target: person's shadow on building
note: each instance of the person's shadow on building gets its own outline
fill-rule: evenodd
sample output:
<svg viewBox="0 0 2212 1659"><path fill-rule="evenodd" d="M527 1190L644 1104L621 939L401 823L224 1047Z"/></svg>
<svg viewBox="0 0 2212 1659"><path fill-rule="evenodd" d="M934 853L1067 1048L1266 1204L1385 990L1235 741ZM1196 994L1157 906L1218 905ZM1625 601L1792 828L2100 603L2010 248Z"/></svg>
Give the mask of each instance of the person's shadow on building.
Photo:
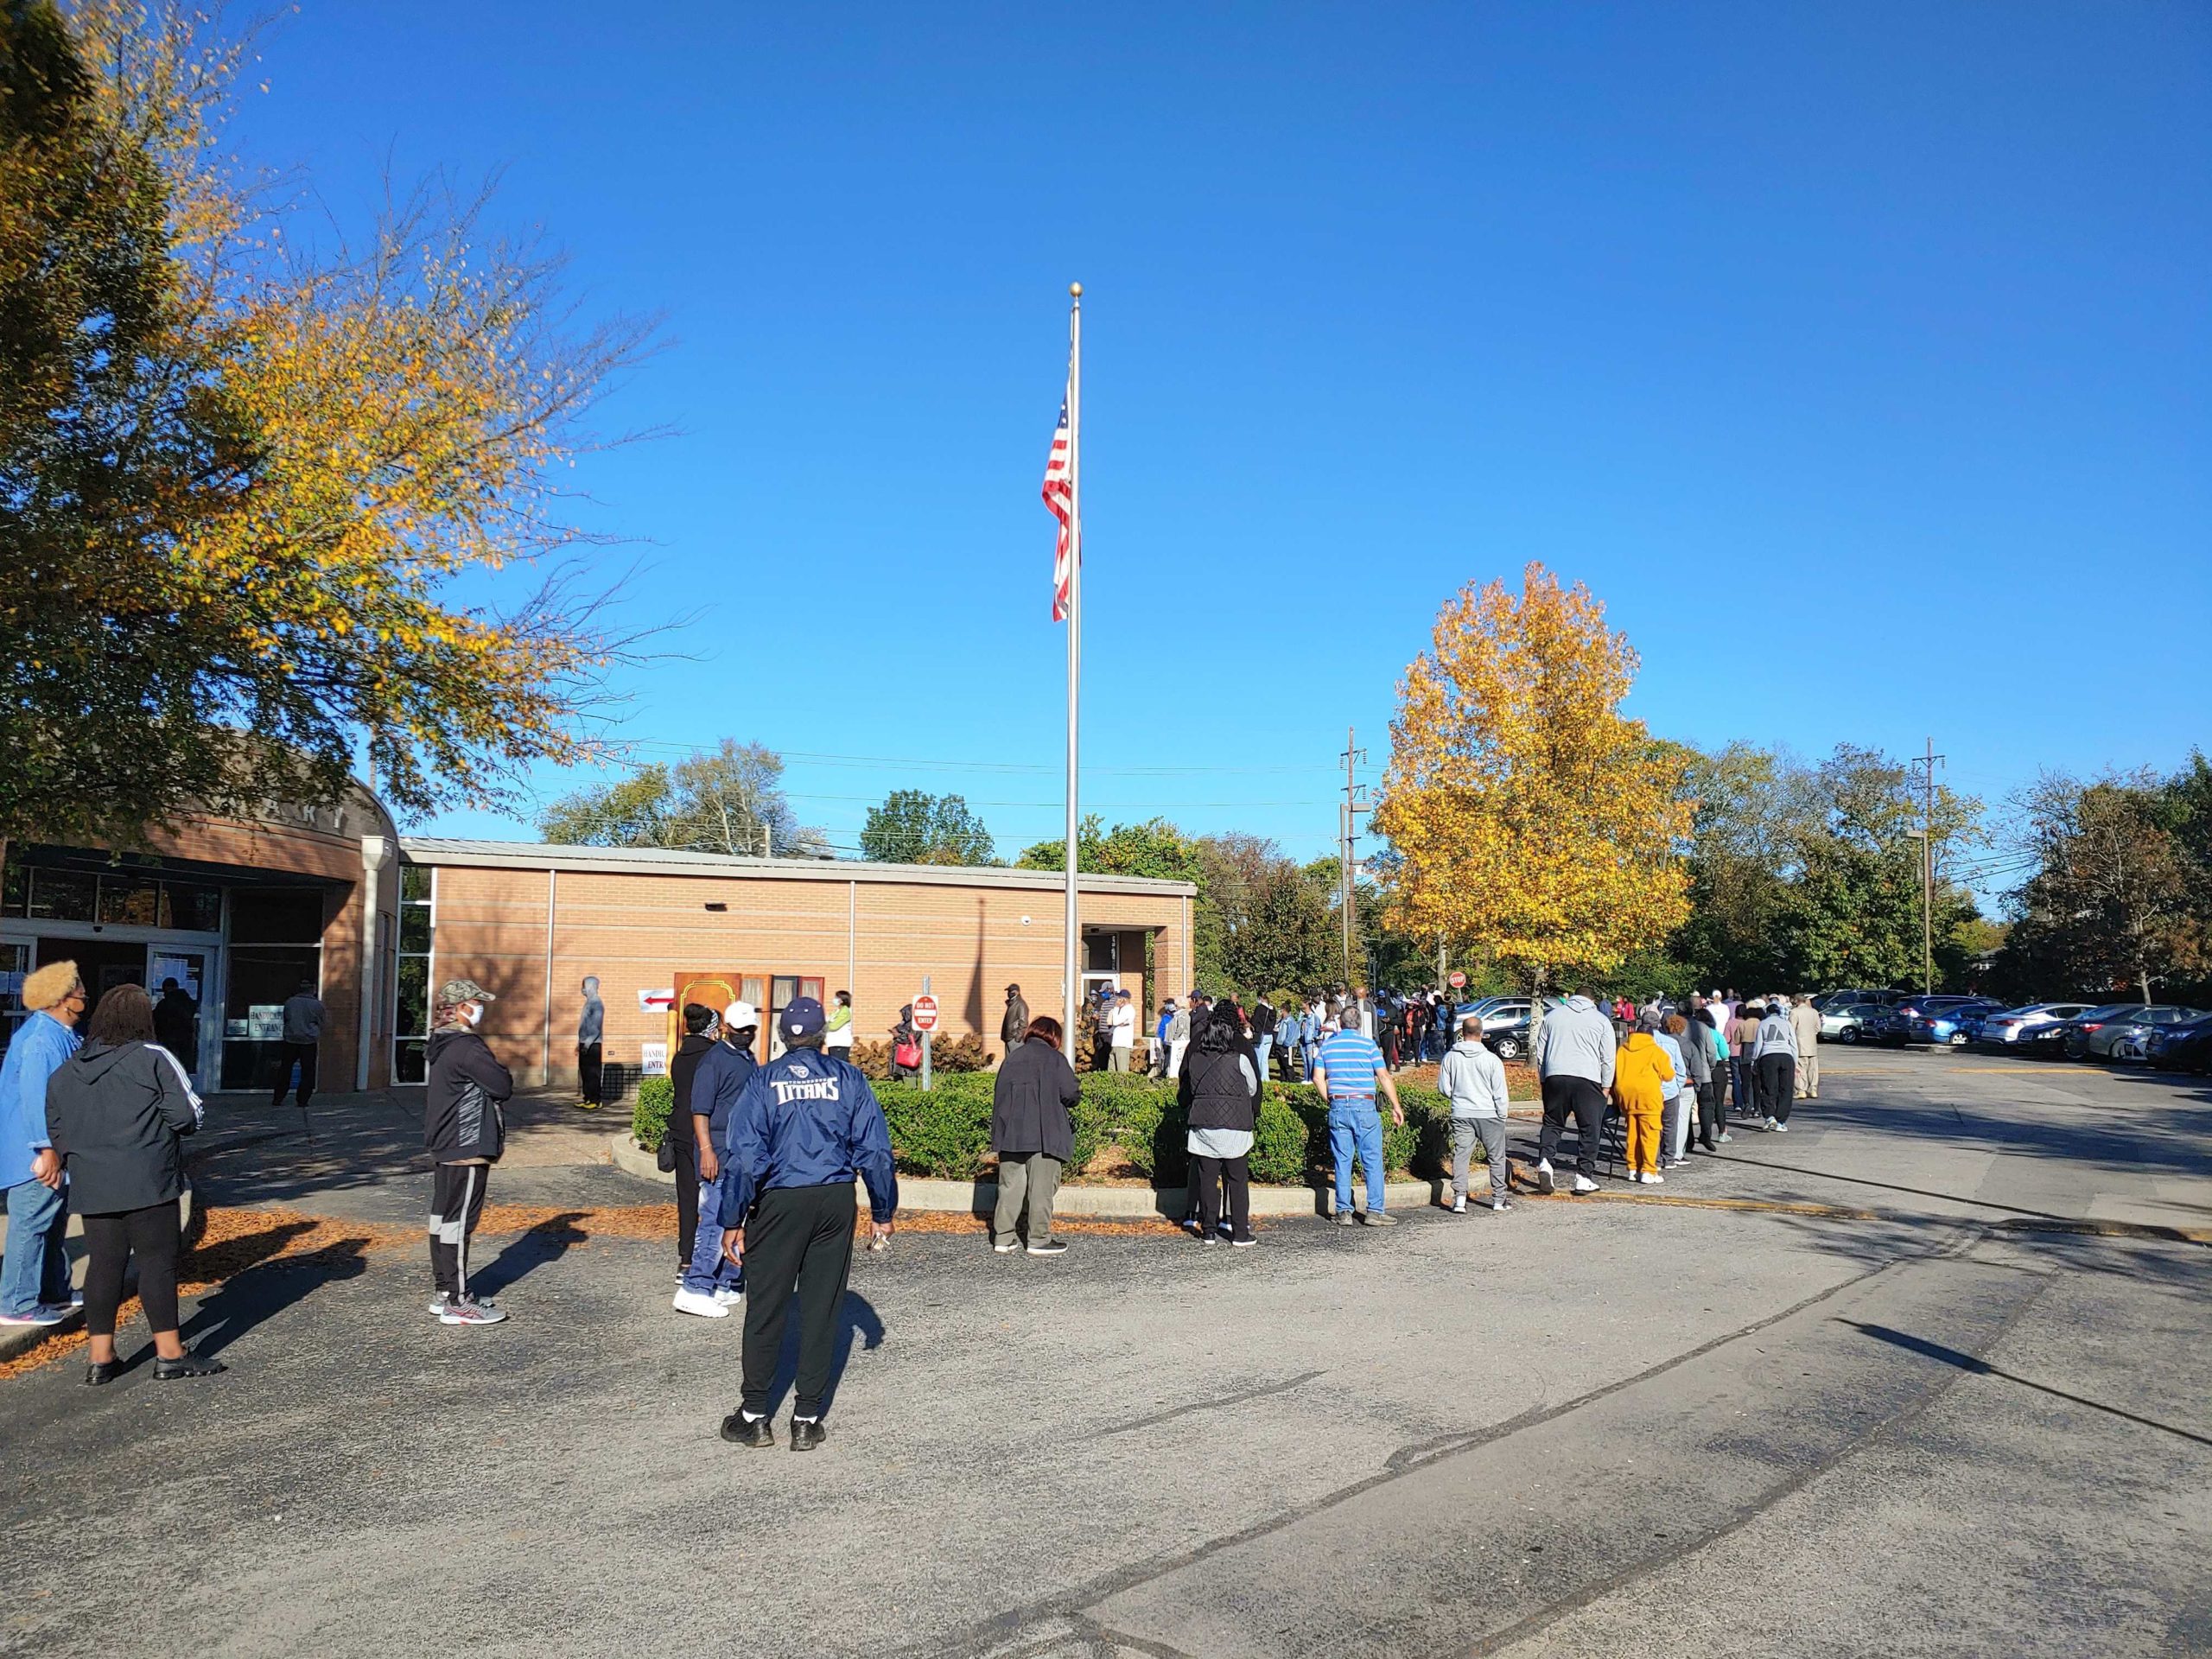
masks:
<svg viewBox="0 0 2212 1659"><path fill-rule="evenodd" d="M860 1294L849 1288L838 1311L830 1376L822 1407L825 1415L835 1403L850 1356L855 1337L859 1336L863 1349L877 1349L884 1340L885 1326L873 1306ZM773 1418L795 1382L800 1337L800 1319L798 1307L789 1308L776 1372L771 1388L767 1414Z"/></svg>

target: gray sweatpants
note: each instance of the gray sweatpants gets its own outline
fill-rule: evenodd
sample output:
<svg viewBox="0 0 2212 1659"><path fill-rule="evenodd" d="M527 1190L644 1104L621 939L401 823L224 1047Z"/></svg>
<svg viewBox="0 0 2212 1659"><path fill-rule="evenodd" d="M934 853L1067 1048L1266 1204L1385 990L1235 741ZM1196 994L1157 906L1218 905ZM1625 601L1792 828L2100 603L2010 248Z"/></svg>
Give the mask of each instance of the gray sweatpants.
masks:
<svg viewBox="0 0 2212 1659"><path fill-rule="evenodd" d="M1051 1239L1052 1208L1061 1175L1062 1160L1040 1153L1025 1156L1001 1155L999 1161L998 1194L994 1216L994 1243L1001 1243L1015 1237L1026 1203L1027 1210L1027 1243L1034 1247Z"/></svg>
<svg viewBox="0 0 2212 1659"><path fill-rule="evenodd" d="M1503 1199L1508 1192L1507 1123L1503 1118L1452 1118L1452 1177L1455 1197L1464 1198L1468 1195L1470 1155L1479 1137L1490 1172L1492 1198Z"/></svg>

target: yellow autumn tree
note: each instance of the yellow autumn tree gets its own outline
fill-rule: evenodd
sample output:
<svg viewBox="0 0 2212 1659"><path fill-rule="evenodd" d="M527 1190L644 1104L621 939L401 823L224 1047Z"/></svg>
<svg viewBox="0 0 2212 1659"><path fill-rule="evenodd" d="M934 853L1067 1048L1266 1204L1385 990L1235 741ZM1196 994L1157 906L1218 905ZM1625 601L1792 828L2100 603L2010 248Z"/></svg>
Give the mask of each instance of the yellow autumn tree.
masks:
<svg viewBox="0 0 2212 1659"><path fill-rule="evenodd" d="M309 216L298 186L240 168L223 138L250 44L181 0L28 0L0 10L0 361L36 396L0 400L0 707L10 739L0 758L0 838L120 835L183 810L334 797L364 754L381 791L403 812L497 799L530 762L583 759L605 670L629 652L589 554L608 538L582 521L568 468L601 440L584 423L612 375L644 349L650 329L629 320L582 323L558 290L558 261L493 231L486 198L404 189L350 237Z"/></svg>
<svg viewBox="0 0 2212 1659"><path fill-rule="evenodd" d="M1446 936L1488 954L1540 989L1566 976L1608 973L1637 949L1659 943L1686 918L1688 879L1680 849L1690 825L1679 768L1641 724L1619 714L1639 662L1625 635L1605 626L1602 605L1580 584L1567 589L1541 563L1528 564L1518 596L1499 582L1465 588L1439 613L1430 649L1410 664L1401 684L1389 765L1373 823L1391 845L1389 903L1395 924L1421 937Z"/></svg>

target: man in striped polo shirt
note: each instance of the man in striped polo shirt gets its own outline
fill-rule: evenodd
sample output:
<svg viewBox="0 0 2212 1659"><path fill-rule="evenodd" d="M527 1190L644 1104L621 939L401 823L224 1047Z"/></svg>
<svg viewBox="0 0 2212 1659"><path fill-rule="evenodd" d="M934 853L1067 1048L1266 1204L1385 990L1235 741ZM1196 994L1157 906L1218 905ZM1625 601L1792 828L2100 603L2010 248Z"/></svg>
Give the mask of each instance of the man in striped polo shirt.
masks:
<svg viewBox="0 0 2212 1659"><path fill-rule="evenodd" d="M1314 1081L1329 1102L1327 1120L1335 1168L1335 1223L1342 1227L1354 1224L1352 1171L1355 1154L1365 1171L1368 1194L1364 1224L1374 1227L1396 1224L1386 1210L1383 1138L1376 1097L1377 1085L1390 1102L1394 1123L1403 1125L1404 1115L1382 1052L1371 1038L1362 1033L1349 1007L1338 1028L1324 1038L1319 1049Z"/></svg>

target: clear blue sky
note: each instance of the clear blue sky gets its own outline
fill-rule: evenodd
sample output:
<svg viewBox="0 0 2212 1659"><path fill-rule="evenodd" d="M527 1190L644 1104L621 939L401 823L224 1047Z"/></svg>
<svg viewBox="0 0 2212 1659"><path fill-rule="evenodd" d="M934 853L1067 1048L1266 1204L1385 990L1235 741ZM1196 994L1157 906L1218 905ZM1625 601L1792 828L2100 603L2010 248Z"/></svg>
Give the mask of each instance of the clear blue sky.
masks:
<svg viewBox="0 0 2212 1659"><path fill-rule="evenodd" d="M734 734L803 757L787 776L801 814L850 844L869 802L901 785L966 792L1009 854L1058 826L1063 639L1046 618L1052 528L1037 492L1065 368L1065 283L1086 284L1087 800L1111 819L1163 811L1191 829L1252 829L1307 855L1332 844L1336 757L1352 723L1380 766L1396 680L1449 592L1541 559L1596 590L1644 658L1630 710L1673 738L1915 750L1932 734L1956 785L1994 798L2043 766L2171 766L2207 734L2206 626L2212 615L2212 11L2193 3L1738 5L663 5L308 0L270 35L238 138L257 159L300 163L341 217L364 210L383 171L505 172L500 213L563 244L590 306L665 314L668 349L629 380L607 420L681 431L589 466L610 520L652 543L639 615L702 611L669 661L631 678L624 733L664 754ZM516 833L520 819L458 812L447 833Z"/></svg>

